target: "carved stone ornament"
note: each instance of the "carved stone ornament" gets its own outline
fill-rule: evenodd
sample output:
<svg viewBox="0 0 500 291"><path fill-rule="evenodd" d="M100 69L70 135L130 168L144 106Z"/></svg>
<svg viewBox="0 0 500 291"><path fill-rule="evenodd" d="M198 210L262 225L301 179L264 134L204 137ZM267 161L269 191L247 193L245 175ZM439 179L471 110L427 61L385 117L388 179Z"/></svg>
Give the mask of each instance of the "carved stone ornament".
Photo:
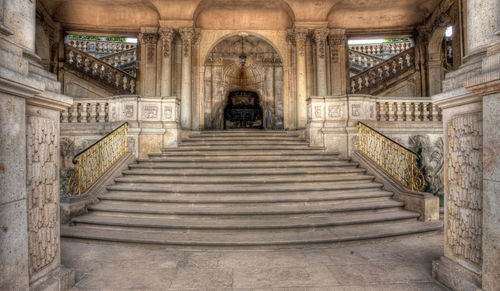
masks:
<svg viewBox="0 0 500 291"><path fill-rule="evenodd" d="M59 247L58 218L59 202L58 167L59 143L57 134L58 128L56 121L49 119L37 117L29 117L27 129L27 186L28 228L29 272L33 274L39 271L53 262L57 255Z"/></svg>
<svg viewBox="0 0 500 291"><path fill-rule="evenodd" d="M481 114L474 113L455 117L447 127L448 145L448 151L446 155L447 166L446 171L447 175L446 207L447 218L445 222L446 226L445 243L455 256L478 266L482 263L482 141L482 127Z"/></svg>
<svg viewBox="0 0 500 291"><path fill-rule="evenodd" d="M140 32L139 37L141 44L150 45L155 45L157 42L158 37L156 33L141 33Z"/></svg>
<svg viewBox="0 0 500 291"><path fill-rule="evenodd" d="M331 118L337 118L341 117L342 111L342 106L340 105L329 105L328 108L328 117Z"/></svg>
<svg viewBox="0 0 500 291"><path fill-rule="evenodd" d="M174 35L174 32L172 28L161 28L159 31L160 36L162 43L162 48L163 56L165 57L169 57L171 53L171 43L173 39Z"/></svg>
<svg viewBox="0 0 500 291"><path fill-rule="evenodd" d="M180 28L179 31L182 40L183 46L183 56L186 57L190 56L191 46L192 41L194 36L194 29L192 28Z"/></svg>
<svg viewBox="0 0 500 291"><path fill-rule="evenodd" d="M319 28L314 31L314 39L318 48L318 55L320 58L324 58L325 57L326 45L326 39L328 35L329 31L328 28Z"/></svg>
<svg viewBox="0 0 500 291"><path fill-rule="evenodd" d="M142 116L145 119L156 119L158 116L158 107L154 105L146 105L143 107Z"/></svg>
<svg viewBox="0 0 500 291"><path fill-rule="evenodd" d="M443 140L440 136L432 145L429 138L430 137L423 135L409 136L409 148L420 155L420 159L417 165L424 175L426 184L423 191L432 193L436 195L441 195L444 193L443 172L444 161L443 146Z"/></svg>
<svg viewBox="0 0 500 291"><path fill-rule="evenodd" d="M295 29L294 34L295 41L296 45L297 53L299 56L305 56L305 47L307 35L308 32L307 29Z"/></svg>

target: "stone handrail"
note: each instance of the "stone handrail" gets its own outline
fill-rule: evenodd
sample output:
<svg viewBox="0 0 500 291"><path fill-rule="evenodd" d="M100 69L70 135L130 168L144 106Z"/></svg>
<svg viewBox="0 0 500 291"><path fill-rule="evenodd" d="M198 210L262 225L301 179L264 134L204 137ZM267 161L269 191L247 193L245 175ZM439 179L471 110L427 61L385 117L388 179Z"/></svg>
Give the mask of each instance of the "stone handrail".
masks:
<svg viewBox="0 0 500 291"><path fill-rule="evenodd" d="M441 109L437 105L433 104L430 98L426 97L419 97L413 98L401 97L397 98L393 97L377 97L375 106L376 114L376 121L397 121L401 122L408 121L416 122L437 121L441 121L442 119Z"/></svg>
<svg viewBox="0 0 500 291"><path fill-rule="evenodd" d="M353 63L357 64L365 68L369 68L374 66L384 61L384 59L370 55L353 50L349 49L349 61Z"/></svg>
<svg viewBox="0 0 500 291"><path fill-rule="evenodd" d="M136 50L137 49L134 48L130 49L115 53L102 57L99 59L115 67L136 61Z"/></svg>
<svg viewBox="0 0 500 291"><path fill-rule="evenodd" d="M348 46L350 50L354 50L366 54L374 55L393 54L398 54L402 52L411 48L413 44L409 41L404 41L400 42L386 42L378 44L364 44L350 45Z"/></svg>
<svg viewBox="0 0 500 291"><path fill-rule="evenodd" d="M113 87L118 92L126 94L134 94L136 91L136 78L129 74L116 68L109 64L100 60L73 47L71 45L65 44L65 63L69 66L78 71L94 79L107 86Z"/></svg>
<svg viewBox="0 0 500 291"><path fill-rule="evenodd" d="M136 49L137 44L133 43L129 43L114 41L93 40L75 39L67 39L65 43L81 51L91 54L110 54L127 50L132 49Z"/></svg>
<svg viewBox="0 0 500 291"><path fill-rule="evenodd" d="M414 47L407 50L375 66L365 71L350 78L350 93L370 93L370 90L384 84L388 80L405 72L414 67L415 57Z"/></svg>

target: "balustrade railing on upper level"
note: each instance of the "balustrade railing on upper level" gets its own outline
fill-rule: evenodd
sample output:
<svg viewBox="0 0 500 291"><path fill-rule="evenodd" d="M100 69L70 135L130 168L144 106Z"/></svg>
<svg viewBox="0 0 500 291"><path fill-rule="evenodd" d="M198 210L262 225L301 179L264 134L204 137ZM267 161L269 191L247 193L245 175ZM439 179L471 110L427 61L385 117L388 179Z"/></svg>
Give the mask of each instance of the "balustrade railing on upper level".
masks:
<svg viewBox="0 0 500 291"><path fill-rule="evenodd" d="M128 43L115 41L95 40L73 39L67 39L65 43L79 50L95 56L95 55L100 54L110 54L132 49L136 49L138 44L132 43Z"/></svg>
<svg viewBox="0 0 500 291"><path fill-rule="evenodd" d="M349 52L349 59L350 63L354 63L363 67L366 68L372 67L384 61L384 59L377 57L373 56L350 49Z"/></svg>
<svg viewBox="0 0 500 291"><path fill-rule="evenodd" d="M415 67L415 56L414 47L407 50L375 66L365 71L350 78L350 89L351 93L371 93L370 90L380 86L390 79L403 73Z"/></svg>
<svg viewBox="0 0 500 291"><path fill-rule="evenodd" d="M387 42L376 44L364 44L350 45L348 46L350 50L354 50L365 54L374 55L391 55L398 54L402 52L411 48L413 44L409 41L403 41L399 42Z"/></svg>
<svg viewBox="0 0 500 291"><path fill-rule="evenodd" d="M132 49L126 50L108 55L100 58L100 60L101 60L115 67L118 67L122 65L136 61L136 49Z"/></svg>
<svg viewBox="0 0 500 291"><path fill-rule="evenodd" d="M81 51L66 43L65 48L65 63L76 70L104 84L105 85L113 87L117 92L125 94L134 94L136 91L136 78L129 74L116 68L111 65Z"/></svg>

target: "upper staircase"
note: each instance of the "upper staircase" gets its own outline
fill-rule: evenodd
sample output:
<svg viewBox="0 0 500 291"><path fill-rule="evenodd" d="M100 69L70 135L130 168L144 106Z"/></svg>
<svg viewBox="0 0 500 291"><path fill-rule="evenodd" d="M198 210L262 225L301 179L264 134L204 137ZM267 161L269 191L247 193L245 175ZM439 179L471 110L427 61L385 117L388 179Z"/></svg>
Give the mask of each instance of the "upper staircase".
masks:
<svg viewBox="0 0 500 291"><path fill-rule="evenodd" d="M167 149L131 164L99 198L100 203L89 206L89 213L72 219L72 225L61 226L62 237L122 242L193 246L247 246L325 243L370 239L418 233L436 230L442 226L440 222L417 222L419 214L405 210L403 203L392 199L393 193L386 191L374 179L355 163L334 153L327 153L321 148L310 147L305 139L294 133L283 131L209 131L190 134L178 148Z"/></svg>

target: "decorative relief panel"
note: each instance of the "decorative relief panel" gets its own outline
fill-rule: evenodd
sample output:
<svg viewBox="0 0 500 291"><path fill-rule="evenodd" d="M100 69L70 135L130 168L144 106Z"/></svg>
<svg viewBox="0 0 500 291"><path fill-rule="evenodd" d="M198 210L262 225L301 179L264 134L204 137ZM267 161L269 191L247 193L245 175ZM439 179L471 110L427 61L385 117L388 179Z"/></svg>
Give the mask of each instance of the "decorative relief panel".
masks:
<svg viewBox="0 0 500 291"><path fill-rule="evenodd" d="M342 106L340 105L329 105L328 108L328 117L331 118L338 118L342 116Z"/></svg>
<svg viewBox="0 0 500 291"><path fill-rule="evenodd" d="M447 164L447 193L446 202L447 218L446 222L447 229L445 237L447 245L454 255L473 263L479 265L482 259L481 253L482 235L482 155L481 151L482 145L482 123L481 116L477 113L460 116L453 119L447 128L448 143Z"/></svg>
<svg viewBox="0 0 500 291"><path fill-rule="evenodd" d="M134 118L134 105L130 104L126 104L125 107L125 116L127 119L131 119Z"/></svg>
<svg viewBox="0 0 500 291"><path fill-rule="evenodd" d="M144 105L142 108L142 118L145 119L154 119L158 118L158 106L154 105Z"/></svg>
<svg viewBox="0 0 500 291"><path fill-rule="evenodd" d="M361 104L353 104L351 107L351 113L353 117L359 117L361 115L360 112L361 108Z"/></svg>
<svg viewBox="0 0 500 291"><path fill-rule="evenodd" d="M167 106L165 107L164 108L164 119L171 120L173 119L173 111L171 106Z"/></svg>
<svg viewBox="0 0 500 291"><path fill-rule="evenodd" d="M59 188L57 176L59 175L57 166L59 149L57 148L59 143L57 134L58 128L57 122L53 120L36 117L28 117L27 132L27 177L28 235L29 261L29 271L31 275L35 273L52 263L56 257L59 247L58 219Z"/></svg>
<svg viewBox="0 0 500 291"><path fill-rule="evenodd" d="M322 107L320 106L315 106L314 109L314 117L317 118L322 118L322 109L321 111Z"/></svg>

